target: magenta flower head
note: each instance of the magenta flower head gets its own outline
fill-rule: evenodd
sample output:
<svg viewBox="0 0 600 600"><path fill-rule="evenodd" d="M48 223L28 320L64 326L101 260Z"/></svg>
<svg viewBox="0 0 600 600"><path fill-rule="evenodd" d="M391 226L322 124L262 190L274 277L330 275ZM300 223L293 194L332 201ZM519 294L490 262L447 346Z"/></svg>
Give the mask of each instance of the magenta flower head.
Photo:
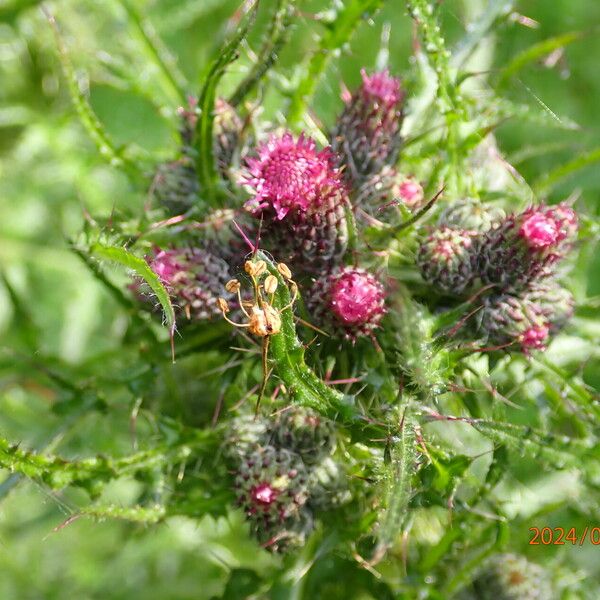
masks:
<svg viewBox="0 0 600 600"><path fill-rule="evenodd" d="M400 80L391 76L387 70L369 75L362 69L362 84L350 97L345 99L346 107L340 116L332 133L332 147L340 156L347 180L355 186L361 184L371 176L379 173L384 166L394 164L398 159L401 143L400 131L403 120L404 93L402 89Z"/></svg>
<svg viewBox="0 0 600 600"><path fill-rule="evenodd" d="M257 149L256 155L246 160L246 171L242 180L255 194L245 205L252 215L263 218L263 241L280 261L289 262L296 271L309 271L318 272L325 268L330 268L340 261L347 247L348 237L346 214L350 207L347 191L330 147L318 152L314 140L302 135L296 140L289 131L280 136L273 136Z"/></svg>
<svg viewBox="0 0 600 600"><path fill-rule="evenodd" d="M327 276L316 281L309 295L308 303L313 317L326 326L334 333L346 338L354 340L358 337L371 334L378 326L385 312L385 291L383 285L372 275L363 269L354 267L344 267L338 269Z"/></svg>
<svg viewBox="0 0 600 600"><path fill-rule="evenodd" d="M394 107L404 99L404 94L401 88L400 80L391 76L387 70L368 75L365 69L361 69L362 85L360 92L363 96L365 101L390 109L394 109Z"/></svg>
<svg viewBox="0 0 600 600"><path fill-rule="evenodd" d="M290 132L285 132L282 137L272 136L269 141L258 148L258 157L247 159L248 173L243 181L256 193L246 206L253 212L259 212L270 207L278 220L283 220L290 211L306 211L321 204L328 191L341 185L338 172L334 165L333 154L329 148L317 152L315 141L302 135L296 141Z"/></svg>
<svg viewBox="0 0 600 600"><path fill-rule="evenodd" d="M531 207L518 214L512 214L495 224L483 237L479 257L479 275L485 284L498 284L506 286L524 286L534 281L552 274L552 266L566 255L577 233L577 218L573 210L565 204L552 207L542 205Z"/></svg>

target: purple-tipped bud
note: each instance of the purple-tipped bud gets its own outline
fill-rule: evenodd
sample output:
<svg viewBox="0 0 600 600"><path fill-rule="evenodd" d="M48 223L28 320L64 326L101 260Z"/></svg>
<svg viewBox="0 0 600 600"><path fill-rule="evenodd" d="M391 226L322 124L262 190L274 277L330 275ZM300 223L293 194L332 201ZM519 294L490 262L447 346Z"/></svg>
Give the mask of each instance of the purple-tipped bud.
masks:
<svg viewBox="0 0 600 600"><path fill-rule="evenodd" d="M220 311L217 305L217 298L223 295L224 286L231 276L227 263L206 248L179 248L164 250L157 249L152 257L147 258L148 265L158 276L169 292L176 310L183 320L204 320L220 316Z"/></svg>
<svg viewBox="0 0 600 600"><path fill-rule="evenodd" d="M236 496L248 519L256 536L272 550L282 549L277 541L283 539L284 543L289 543L290 534L302 519L301 511L308 498L308 476L303 462L294 454L286 450L265 446L241 457L234 484ZM294 540L298 540L300 531L296 530L292 533Z"/></svg>
<svg viewBox="0 0 600 600"><path fill-rule="evenodd" d="M246 203L246 207L255 217L262 217L264 225L262 238L269 249L276 253L279 259L290 263L298 270L318 272L339 262L347 247L348 235L346 213L350 206L346 189L329 147L317 152L315 141L302 135L296 140L288 131L281 136L272 136L269 141L258 148L257 156L246 159L247 170L242 181L254 192L253 198Z"/></svg>
<svg viewBox="0 0 600 600"><path fill-rule="evenodd" d="M363 269L352 267L343 267L316 281L310 293L308 302L314 318L327 327L335 334L353 340L358 337L371 334L378 326L385 312L385 291L383 285L372 275Z"/></svg>
<svg viewBox="0 0 600 600"><path fill-rule="evenodd" d="M457 295L466 292L471 286L475 278L475 272L474 267L477 249L477 234L469 230L454 229L444 226L432 231L421 244L418 251L416 262L424 280L436 288L439 292Z"/></svg>
<svg viewBox="0 0 600 600"><path fill-rule="evenodd" d="M566 205L551 207L542 205L530 208L519 214L511 214L497 224L482 237L478 268L483 283L522 287L533 281L552 275L552 265L562 258L569 249L577 230L577 220L574 212Z"/></svg>
<svg viewBox="0 0 600 600"><path fill-rule="evenodd" d="M340 155L348 181L355 185L363 182L366 178L379 172L385 165L393 165L398 159L401 143L400 131L403 119L404 93L399 79L391 77L387 71L380 72L369 75L362 69L362 84L349 98L345 98L346 106L332 133L332 148Z"/></svg>
<svg viewBox="0 0 600 600"><path fill-rule="evenodd" d="M547 279L542 282L534 282L519 291L511 291L486 298L481 312L478 316L480 333L490 342L497 345L518 344L524 352L534 349L543 350L553 334L559 332L567 323L574 311L574 300L571 294L552 279Z"/></svg>

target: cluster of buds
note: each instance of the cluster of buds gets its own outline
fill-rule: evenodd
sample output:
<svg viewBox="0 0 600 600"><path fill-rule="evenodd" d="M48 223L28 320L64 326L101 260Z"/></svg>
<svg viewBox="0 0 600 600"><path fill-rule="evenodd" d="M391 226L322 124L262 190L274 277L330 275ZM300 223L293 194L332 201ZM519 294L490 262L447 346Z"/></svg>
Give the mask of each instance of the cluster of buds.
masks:
<svg viewBox="0 0 600 600"><path fill-rule="evenodd" d="M499 346L512 346L516 343L525 353L535 349L544 349L551 335L563 327L573 313L573 297L555 281L554 266L569 250L577 234L577 216L567 204L531 207L521 213L504 216L499 209L488 209L472 199L454 203L442 213L439 226L428 235L420 245L416 261L424 280L444 294L461 295L470 292L477 281L490 288L477 318L477 332L493 344Z"/></svg>
<svg viewBox="0 0 600 600"><path fill-rule="evenodd" d="M455 229L445 225L434 230L424 239L419 248L416 259L417 265L424 280L434 286L441 292L445 294L459 295L470 289L476 276L475 263L476 233L465 229Z"/></svg>
<svg viewBox="0 0 600 600"><path fill-rule="evenodd" d="M228 264L207 247L185 247L165 250L156 249L152 256L147 258L148 264L168 290L177 313L189 321L197 321L210 319L220 314L219 295L230 276Z"/></svg>
<svg viewBox="0 0 600 600"><path fill-rule="evenodd" d="M347 213L350 208L347 190L330 148L317 151L315 141L302 135L296 140L289 131L280 136L273 136L257 149L257 155L246 159L246 170L242 181L255 194L246 204L246 209L254 216L263 220L263 243L277 251L277 255L299 269L317 272L338 263L346 251L348 240Z"/></svg>
<svg viewBox="0 0 600 600"><path fill-rule="evenodd" d="M379 280L365 270L360 268L347 266L338 268L331 273L316 280L308 294L307 303L312 315L319 324L327 328L333 335L354 341L359 337L371 335L379 325L385 312L385 289Z"/></svg>
<svg viewBox="0 0 600 600"><path fill-rule="evenodd" d="M524 557L512 554L495 555L489 562L486 569L481 573L474 583L473 588L477 598L481 600L552 600L556 597L552 588L550 574L542 567L529 561Z"/></svg>
<svg viewBox="0 0 600 600"><path fill-rule="evenodd" d="M288 407L275 418L240 416L233 419L224 442L224 451L235 470L235 490L239 503L243 508L256 536L269 550L284 551L291 546L301 544L313 526L312 507L325 508L349 499L343 470L332 457L335 447L333 425L309 409Z"/></svg>
<svg viewBox="0 0 600 600"><path fill-rule="evenodd" d="M483 235L480 246L478 261L478 273L483 283L516 288L525 287L528 283L552 275L552 266L562 258L572 243L577 233L577 218L575 213L566 203L551 207L542 205L530 208L519 214L512 214L508 216Z"/></svg>
<svg viewBox="0 0 600 600"><path fill-rule="evenodd" d="M403 108L405 95L402 89L400 80L389 75L387 71L379 72L369 75L362 69L362 85L352 94L344 94L345 107L331 135L333 150L338 154L345 169L344 173L349 183L356 187L362 184L367 178L378 173L387 165L393 165L397 162L402 142L400 132L403 120Z"/></svg>
<svg viewBox="0 0 600 600"><path fill-rule="evenodd" d="M401 205L412 213L422 207L424 199L424 191L420 182L413 177L404 175L392 167L386 166L379 172L369 177L358 189L355 198L355 206L364 210L368 215L376 216L389 207Z"/></svg>

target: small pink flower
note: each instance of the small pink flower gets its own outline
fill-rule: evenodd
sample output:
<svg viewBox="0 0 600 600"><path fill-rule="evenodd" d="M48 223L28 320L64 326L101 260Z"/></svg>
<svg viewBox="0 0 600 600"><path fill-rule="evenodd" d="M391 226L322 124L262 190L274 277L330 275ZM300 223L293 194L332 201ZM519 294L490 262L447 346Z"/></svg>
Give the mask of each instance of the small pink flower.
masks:
<svg viewBox="0 0 600 600"><path fill-rule="evenodd" d="M525 218L520 227L519 234L530 248L541 249L555 245L559 238L559 232L556 224L553 219L542 212L535 211L529 216Z"/></svg>
<svg viewBox="0 0 600 600"><path fill-rule="evenodd" d="M374 100L386 107L392 107L403 100L404 95L401 89L401 83L399 79L391 76L387 70L367 75L366 70L362 68L361 73L363 82L361 92L372 101Z"/></svg>
<svg viewBox="0 0 600 600"><path fill-rule="evenodd" d="M383 311L384 293L382 284L370 274L360 269L351 269L343 271L334 282L331 289L331 309L338 319L345 325L360 326L379 319Z"/></svg>
<svg viewBox="0 0 600 600"><path fill-rule="evenodd" d="M527 351L532 349L545 350L545 344L548 339L550 331L547 325L535 325L525 330L521 336L520 340L523 350Z"/></svg>
<svg viewBox="0 0 600 600"><path fill-rule="evenodd" d="M419 207L423 203L424 193L423 188L419 182L411 178L407 178L398 185L397 194L399 198L407 208L412 209Z"/></svg>
<svg viewBox="0 0 600 600"><path fill-rule="evenodd" d="M258 148L258 156L246 160L247 172L242 181L254 190L255 196L245 205L253 212L260 213L264 208L273 207L277 220L281 220L292 210L305 211L312 206L319 205L330 190L335 187L342 187L339 172L334 165L334 157L332 151L328 148L318 152L314 140L302 134L296 141L290 132L286 132L281 136L273 136L264 144Z"/></svg>
<svg viewBox="0 0 600 600"><path fill-rule="evenodd" d="M278 494L279 494L277 490L272 487L267 483L260 483L259 485L255 486L250 490L250 494L251 500L255 503L266 507L271 505L277 498Z"/></svg>

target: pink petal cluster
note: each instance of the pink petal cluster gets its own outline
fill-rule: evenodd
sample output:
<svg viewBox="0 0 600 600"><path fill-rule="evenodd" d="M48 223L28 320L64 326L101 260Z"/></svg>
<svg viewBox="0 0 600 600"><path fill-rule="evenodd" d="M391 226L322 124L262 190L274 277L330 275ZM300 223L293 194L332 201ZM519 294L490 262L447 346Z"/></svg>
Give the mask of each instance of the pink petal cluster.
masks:
<svg viewBox="0 0 600 600"><path fill-rule="evenodd" d="M375 277L363 270L350 268L344 270L333 281L330 294L330 307L335 316L345 325L359 326L378 322L384 310L385 293L382 285Z"/></svg>
<svg viewBox="0 0 600 600"><path fill-rule="evenodd" d="M562 203L551 207L545 213L554 220L558 231L558 241L560 242L564 240L572 241L576 236L578 228L578 220L577 215L573 209L567 203Z"/></svg>
<svg viewBox="0 0 600 600"><path fill-rule="evenodd" d="M544 325L535 325L524 331L520 339L521 345L524 351L534 349L545 350L545 345L549 337L550 331L548 326Z"/></svg>
<svg viewBox="0 0 600 600"><path fill-rule="evenodd" d="M377 72L369 76L363 68L361 74L363 82L361 92L372 101L374 100L379 104L388 107L392 107L403 100L404 95L401 89L401 84L399 78L391 77L388 70Z"/></svg>
<svg viewBox="0 0 600 600"><path fill-rule="evenodd" d="M558 240L559 234L556 224L553 219L542 212L535 212L523 220L519 230L519 234L530 248L541 249L555 245Z"/></svg>
<svg viewBox="0 0 600 600"><path fill-rule="evenodd" d="M281 136L273 136L264 144L258 147L257 156L246 160L247 171L242 182L254 190L255 196L245 206L253 212L258 213L270 206L274 211L277 219L282 220L292 210L306 211L310 208L319 205L332 188L342 187L339 171L335 167L334 155L329 148L317 152L314 140L302 134L296 141L290 132L286 132Z"/></svg>

